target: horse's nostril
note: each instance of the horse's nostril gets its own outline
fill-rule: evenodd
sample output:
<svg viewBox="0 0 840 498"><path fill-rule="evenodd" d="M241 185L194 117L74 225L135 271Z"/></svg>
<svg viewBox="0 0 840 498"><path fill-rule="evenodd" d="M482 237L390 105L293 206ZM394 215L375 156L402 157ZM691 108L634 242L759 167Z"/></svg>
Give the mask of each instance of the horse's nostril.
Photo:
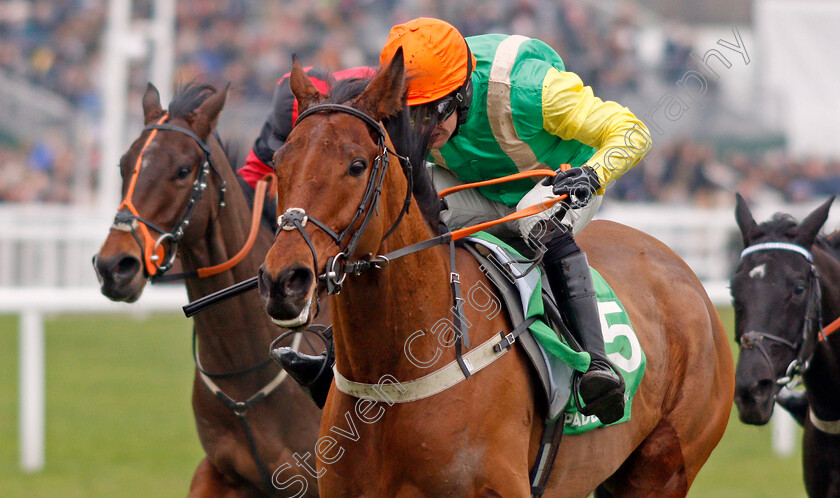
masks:
<svg viewBox="0 0 840 498"><path fill-rule="evenodd" d="M776 385L774 379L761 379L748 385L736 385L736 399L739 399L743 401L751 400L756 402L760 402L773 396Z"/></svg>
<svg viewBox="0 0 840 498"><path fill-rule="evenodd" d="M140 262L135 258L130 256L126 256L121 259L116 266L115 271L115 275L126 278L134 276L140 269Z"/></svg>
<svg viewBox="0 0 840 498"><path fill-rule="evenodd" d="M265 270L264 265L261 265L258 270L258 291L260 295L264 297L268 297L271 288L273 283L270 278L268 274Z"/></svg>
<svg viewBox="0 0 840 498"><path fill-rule="evenodd" d="M123 255L109 258L98 257L94 258L94 265L99 278L118 283L130 281L141 270L141 263L136 257L128 255Z"/></svg>
<svg viewBox="0 0 840 498"><path fill-rule="evenodd" d="M309 268L303 267L299 267L292 270L285 280L284 285L287 295L298 295L307 293L313 280L313 273Z"/></svg>

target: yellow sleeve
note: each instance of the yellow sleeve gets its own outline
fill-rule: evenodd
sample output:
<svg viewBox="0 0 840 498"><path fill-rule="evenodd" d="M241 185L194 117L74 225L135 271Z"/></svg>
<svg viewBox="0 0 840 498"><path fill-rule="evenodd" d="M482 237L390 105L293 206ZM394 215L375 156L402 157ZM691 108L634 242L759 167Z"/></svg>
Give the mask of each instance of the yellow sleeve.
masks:
<svg viewBox="0 0 840 498"><path fill-rule="evenodd" d="M604 101L594 96L591 87L585 86L579 76L570 72L563 72L551 67L543 80L542 101L543 125L546 131L565 140L573 139L597 149L596 153L585 163L594 169L600 178L602 185L607 186L637 164L653 144L647 128L629 109L611 101Z"/></svg>

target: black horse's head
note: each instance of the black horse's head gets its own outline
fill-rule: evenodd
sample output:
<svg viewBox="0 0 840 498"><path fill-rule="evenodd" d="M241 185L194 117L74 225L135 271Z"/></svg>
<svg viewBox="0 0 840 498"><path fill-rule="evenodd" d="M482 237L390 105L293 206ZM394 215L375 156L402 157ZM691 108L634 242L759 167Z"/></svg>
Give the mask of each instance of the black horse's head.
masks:
<svg viewBox="0 0 840 498"><path fill-rule="evenodd" d="M775 398L780 389L812 354L819 326L820 298L819 282L811 251L821 227L825 223L833 197L813 211L800 224L788 215L778 213L769 221L757 225L743 198L737 194L736 218L743 237L745 249L731 281L731 289L735 311L735 338L739 345L740 351L736 372L735 402L742 422L757 425L767 424L772 414Z"/></svg>

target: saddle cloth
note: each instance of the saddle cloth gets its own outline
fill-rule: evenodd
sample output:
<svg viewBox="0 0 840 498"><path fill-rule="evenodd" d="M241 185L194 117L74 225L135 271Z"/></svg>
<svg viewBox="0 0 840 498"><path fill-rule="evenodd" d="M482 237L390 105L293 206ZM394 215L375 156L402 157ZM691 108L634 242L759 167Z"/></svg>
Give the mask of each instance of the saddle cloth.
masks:
<svg viewBox="0 0 840 498"><path fill-rule="evenodd" d="M531 361L538 375L548 408L548 420L553 422L564 415L564 435L580 434L603 426L595 416L582 416L571 396L574 371L585 372L589 364L589 354L576 350L577 345L570 345L571 336L566 329L551 293L542 293L549 286L539 266L528 271L529 265L518 252L497 238L482 231L465 239L467 250L478 260L482 270L496 287L502 297L501 301L508 311L514 327L526 319L534 316L538 319L518 339ZM630 420L632 398L640 383L645 369L646 358L623 306L609 285L595 269L591 268L596 291L607 356L624 378L627 388L625 414L616 424Z"/></svg>

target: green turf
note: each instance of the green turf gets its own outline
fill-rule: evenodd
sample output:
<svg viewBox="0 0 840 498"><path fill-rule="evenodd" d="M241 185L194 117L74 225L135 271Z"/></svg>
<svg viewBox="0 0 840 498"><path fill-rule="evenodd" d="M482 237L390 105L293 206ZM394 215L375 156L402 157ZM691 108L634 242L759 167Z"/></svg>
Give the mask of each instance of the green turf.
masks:
<svg viewBox="0 0 840 498"><path fill-rule="evenodd" d="M190 358L190 321L176 315L153 315L144 319L121 316L64 316L47 319L47 399L46 470L28 476L19 472L17 431L18 403L18 354L17 319L0 315L0 491L0 497L180 497L186 494L192 473L202 454L195 432L190 404L192 365ZM804 497L799 453L787 458L776 457L771 450L771 428L741 425L734 412L725 436L694 484L690 497ZM731 311L723 310L724 324L731 325Z"/></svg>
<svg viewBox="0 0 840 498"><path fill-rule="evenodd" d="M194 469L202 455L195 432L190 403L192 368L190 357L190 321L171 315L139 319L122 316L65 316L46 320L47 401L46 440L46 469L40 473L26 476L19 471L17 430L18 424L18 357L17 320L0 316L0 420L6 421L0 426L0 497L185 496Z"/></svg>

